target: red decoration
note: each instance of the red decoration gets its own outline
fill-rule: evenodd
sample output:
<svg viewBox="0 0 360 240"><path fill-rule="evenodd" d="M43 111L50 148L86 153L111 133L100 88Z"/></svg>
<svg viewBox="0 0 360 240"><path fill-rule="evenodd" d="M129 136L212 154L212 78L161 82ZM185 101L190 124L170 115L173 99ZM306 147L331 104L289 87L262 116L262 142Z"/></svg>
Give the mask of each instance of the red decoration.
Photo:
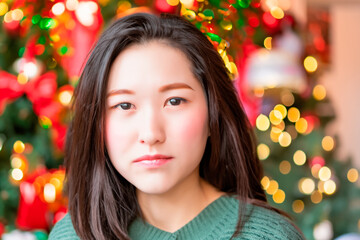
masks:
<svg viewBox="0 0 360 240"><path fill-rule="evenodd" d="M251 53L258 48L249 40L244 42L242 46L242 52L239 52L236 63L238 71L238 78L235 83L236 88L238 92L240 100L247 115L252 125L255 125L256 119L260 112L260 108L262 103L262 99L254 97L248 90L249 88L247 85L247 79L245 79L246 67L246 63L247 59Z"/></svg>
<svg viewBox="0 0 360 240"><path fill-rule="evenodd" d="M58 27L52 30L52 34L58 34L61 39L56 47L59 48L66 46L70 49L64 56L61 56L61 63L62 67L66 70L70 78L78 77L80 74L89 52L94 43L97 39L97 35L102 26L103 20L98 3L95 1L79 1L79 4L90 4L94 3L98 6L95 12L85 12L81 14L91 14L92 24L89 26L83 24L74 11L66 13L71 16L68 18L58 18L59 22ZM72 29L69 30L66 26L69 25L69 21L73 21L74 25ZM58 45L60 44L64 46Z"/></svg>
<svg viewBox="0 0 360 240"><path fill-rule="evenodd" d="M160 12L163 13L175 13L177 7L176 6L172 6L167 3L167 0L155 0L155 9Z"/></svg>
<svg viewBox="0 0 360 240"><path fill-rule="evenodd" d="M45 173L47 171L44 169L40 169L36 172L31 176L30 176L24 181L20 185L20 200L18 210L18 214L16 220L16 224L19 229L27 230L36 229L48 229L49 225L47 219L47 209L48 211L47 203L43 202L37 194L35 188L33 184L36 177L40 175Z"/></svg>

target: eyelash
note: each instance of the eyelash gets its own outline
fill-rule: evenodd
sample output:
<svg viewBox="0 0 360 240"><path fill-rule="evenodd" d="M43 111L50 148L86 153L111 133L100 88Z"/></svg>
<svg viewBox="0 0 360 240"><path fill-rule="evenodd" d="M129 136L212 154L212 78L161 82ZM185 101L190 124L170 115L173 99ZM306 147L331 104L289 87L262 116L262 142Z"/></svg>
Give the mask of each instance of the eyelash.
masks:
<svg viewBox="0 0 360 240"><path fill-rule="evenodd" d="M121 109L126 111L131 109L132 105L133 107L134 105L128 102L122 102L124 103L120 103L114 106L113 108L118 108L120 107ZM178 104L175 105L171 104L169 105L173 106L177 106L181 104L181 102L186 103L187 101L186 99L178 97L173 97L167 100L165 105L167 105L168 101L170 103L171 100L176 100ZM180 103L178 102L179 100L180 102Z"/></svg>

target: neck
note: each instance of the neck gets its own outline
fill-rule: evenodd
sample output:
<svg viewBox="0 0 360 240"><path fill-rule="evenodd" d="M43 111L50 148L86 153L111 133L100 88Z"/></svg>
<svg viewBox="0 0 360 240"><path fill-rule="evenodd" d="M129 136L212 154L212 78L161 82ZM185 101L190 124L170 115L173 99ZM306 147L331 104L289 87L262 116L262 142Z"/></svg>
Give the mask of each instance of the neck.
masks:
<svg viewBox="0 0 360 240"><path fill-rule="evenodd" d="M212 202L224 194L198 176L195 176L195 179L186 179L191 184L183 183L167 192L162 194L148 194L138 191L137 194L138 201L144 217L148 223L164 231L170 232L174 232L184 226L194 218Z"/></svg>

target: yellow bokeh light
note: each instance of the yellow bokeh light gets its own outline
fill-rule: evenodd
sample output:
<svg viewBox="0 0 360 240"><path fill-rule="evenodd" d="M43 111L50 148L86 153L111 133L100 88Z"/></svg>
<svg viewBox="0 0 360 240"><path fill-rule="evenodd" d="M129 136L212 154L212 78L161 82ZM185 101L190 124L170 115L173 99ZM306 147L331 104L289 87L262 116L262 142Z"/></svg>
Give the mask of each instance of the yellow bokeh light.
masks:
<svg viewBox="0 0 360 240"><path fill-rule="evenodd" d="M282 119L283 119L285 118L287 114L287 110L285 106L281 104L277 104L274 108L274 110L278 110L281 114L282 115Z"/></svg>
<svg viewBox="0 0 360 240"><path fill-rule="evenodd" d="M54 4L52 8L53 9L51 9L54 14L55 15L59 16L60 15L63 13L64 13L65 9L65 7L64 3L60 2L59 2L55 4Z"/></svg>
<svg viewBox="0 0 360 240"><path fill-rule="evenodd" d="M316 204L321 202L322 200L322 193L319 191L318 190L314 191L311 195L311 201Z"/></svg>
<svg viewBox="0 0 360 240"><path fill-rule="evenodd" d="M316 59L312 56L307 56L304 60L304 66L306 70L306 71L311 72L315 72L317 70L318 64Z"/></svg>
<svg viewBox="0 0 360 240"><path fill-rule="evenodd" d="M285 175L288 174L291 170L291 165L289 161L283 160L279 165L279 169L281 173Z"/></svg>
<svg viewBox="0 0 360 240"><path fill-rule="evenodd" d="M298 150L294 153L293 158L295 164L300 166L305 164L306 160L306 156L305 152L302 151L302 150Z"/></svg>
<svg viewBox="0 0 360 240"><path fill-rule="evenodd" d="M179 0L167 0L167 3L171 6L177 6L179 4Z"/></svg>
<svg viewBox="0 0 360 240"><path fill-rule="evenodd" d="M284 90L281 94L281 101L284 105L288 107L294 104L295 99L294 98L293 94L288 90Z"/></svg>
<svg viewBox="0 0 360 240"><path fill-rule="evenodd" d="M16 168L21 169L23 164L23 160L20 158L16 156L15 156L11 158L11 164L12 168Z"/></svg>
<svg viewBox="0 0 360 240"><path fill-rule="evenodd" d="M285 192L283 190L279 189L273 194L273 201L276 203L280 204L284 202L285 198Z"/></svg>
<svg viewBox="0 0 360 240"><path fill-rule="evenodd" d="M269 115L270 122L275 125L277 125L281 123L282 119L282 115L280 111L276 110L272 110Z"/></svg>
<svg viewBox="0 0 360 240"><path fill-rule="evenodd" d="M269 187L270 183L270 179L266 176L264 176L261 181L261 184L264 190L265 190Z"/></svg>
<svg viewBox="0 0 360 240"><path fill-rule="evenodd" d="M72 97L72 92L68 91L63 91L59 93L59 100L64 106L68 106L70 104Z"/></svg>
<svg viewBox="0 0 360 240"><path fill-rule="evenodd" d="M326 181L331 178L331 171L328 167L324 166L325 167L321 167L318 173L319 179L322 181Z"/></svg>
<svg viewBox="0 0 360 240"><path fill-rule="evenodd" d="M60 180L58 178L54 177L50 179L49 183L51 183L55 188L55 189L59 190L60 189L61 191L62 184Z"/></svg>
<svg viewBox="0 0 360 240"><path fill-rule="evenodd" d="M305 194L310 195L315 189L315 181L310 178L301 178L299 182L298 187L300 191L301 192Z"/></svg>
<svg viewBox="0 0 360 240"><path fill-rule="evenodd" d="M257 153L260 160L264 160L267 159L270 153L270 151L269 147L265 144L262 143L257 146Z"/></svg>
<svg viewBox="0 0 360 240"><path fill-rule="evenodd" d="M300 112L297 108L293 107L291 107L288 111L288 118L290 122L297 122L300 118Z"/></svg>
<svg viewBox="0 0 360 240"><path fill-rule="evenodd" d="M271 50L272 46L272 37L266 37L264 41L264 47L269 50Z"/></svg>
<svg viewBox="0 0 360 240"><path fill-rule="evenodd" d="M22 170L17 168L13 169L11 172L11 176L14 180L18 181L22 180L24 175L23 174Z"/></svg>
<svg viewBox="0 0 360 240"><path fill-rule="evenodd" d="M23 73L19 73L17 77L18 84L19 83L23 85L27 83L28 81L28 77Z"/></svg>
<svg viewBox="0 0 360 240"><path fill-rule="evenodd" d="M284 12L281 8L276 6L277 7L272 7L270 11L271 15L275 18L278 19L282 19L284 16Z"/></svg>
<svg viewBox="0 0 360 240"><path fill-rule="evenodd" d="M180 1L185 7L189 6L189 7L193 5L194 0L180 0Z"/></svg>
<svg viewBox="0 0 360 240"><path fill-rule="evenodd" d="M270 182L268 188L267 187L266 192L270 195L274 194L278 189L279 187L278 182L274 180L270 180Z"/></svg>
<svg viewBox="0 0 360 240"><path fill-rule="evenodd" d="M276 127L272 127L270 134L270 137L273 142L277 142L279 141L279 137L282 132L282 130Z"/></svg>
<svg viewBox="0 0 360 240"><path fill-rule="evenodd" d="M329 195L333 194L336 190L336 185L334 181L332 180L328 180L324 182L324 192L328 195Z"/></svg>
<svg viewBox="0 0 360 240"><path fill-rule="evenodd" d="M14 9L11 14L12 14L12 19L16 21L18 21L22 20L22 19L24 16L23 11L19 9Z"/></svg>
<svg viewBox="0 0 360 240"><path fill-rule="evenodd" d="M312 93L314 98L319 101L323 100L326 96L326 90L324 86L319 84L317 85L313 88L313 93Z"/></svg>
<svg viewBox="0 0 360 240"><path fill-rule="evenodd" d="M50 183L46 183L48 184L45 184L44 189L44 198L46 202L51 203L55 201L56 197L56 189L54 185Z"/></svg>
<svg viewBox="0 0 360 240"><path fill-rule="evenodd" d="M313 177L318 178L319 178L319 170L323 167L319 164L316 164L311 167L311 172L313 176Z"/></svg>
<svg viewBox="0 0 360 240"><path fill-rule="evenodd" d="M304 209L304 202L301 200L295 200L292 205L292 208L295 213L301 213Z"/></svg>
<svg viewBox="0 0 360 240"><path fill-rule="evenodd" d="M282 121L277 125L275 127L279 129L281 130L279 131L283 131L285 128L285 123L286 122Z"/></svg>
<svg viewBox="0 0 360 240"><path fill-rule="evenodd" d="M4 2L0 2L0 16L2 16L8 12L8 5Z"/></svg>
<svg viewBox="0 0 360 240"><path fill-rule="evenodd" d="M10 11L6 13L4 17L4 22L8 23L12 21L13 21L12 16L12 11Z"/></svg>
<svg viewBox="0 0 360 240"><path fill-rule="evenodd" d="M334 140L333 138L329 136L325 136L322 140L322 146L325 151L329 151L333 150L334 146Z"/></svg>
<svg viewBox="0 0 360 240"><path fill-rule="evenodd" d="M267 116L266 116L262 114L261 114L257 117L256 122L256 127L261 131L265 131L269 128L270 124L270 122Z"/></svg>
<svg viewBox="0 0 360 240"><path fill-rule="evenodd" d="M25 144L21 141L19 140L15 142L13 146L13 148L14 152L18 153L22 153L25 149Z"/></svg>
<svg viewBox="0 0 360 240"><path fill-rule="evenodd" d="M306 119L305 118L301 118L295 123L295 127L298 133L304 134L306 131L308 127L308 124Z"/></svg>
<svg viewBox="0 0 360 240"><path fill-rule="evenodd" d="M263 97L265 92L264 88L258 87L256 89L255 87L253 91L255 96L260 98Z"/></svg>
<svg viewBox="0 0 360 240"><path fill-rule="evenodd" d="M288 147L291 143L291 138L290 134L284 131L284 132L281 133L278 139L279 143L282 147Z"/></svg>
<svg viewBox="0 0 360 240"><path fill-rule="evenodd" d="M348 171L347 176L348 180L351 182L356 182L358 179L359 174L357 169L353 168L352 168Z"/></svg>

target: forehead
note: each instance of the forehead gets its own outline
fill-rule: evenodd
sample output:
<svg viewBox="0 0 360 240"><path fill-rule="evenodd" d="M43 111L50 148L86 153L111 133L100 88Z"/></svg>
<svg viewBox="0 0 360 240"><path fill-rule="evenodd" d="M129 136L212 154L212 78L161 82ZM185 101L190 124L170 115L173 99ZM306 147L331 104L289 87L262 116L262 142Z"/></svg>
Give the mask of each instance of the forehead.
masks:
<svg viewBox="0 0 360 240"><path fill-rule="evenodd" d="M137 83L140 78L144 84L148 81L161 83L171 81L190 81L195 79L191 62L183 51L178 48L173 46L166 42L162 41L153 41L145 43L131 45L121 52L116 58L111 67L109 76L108 87L110 89L119 85L131 86L132 83Z"/></svg>

